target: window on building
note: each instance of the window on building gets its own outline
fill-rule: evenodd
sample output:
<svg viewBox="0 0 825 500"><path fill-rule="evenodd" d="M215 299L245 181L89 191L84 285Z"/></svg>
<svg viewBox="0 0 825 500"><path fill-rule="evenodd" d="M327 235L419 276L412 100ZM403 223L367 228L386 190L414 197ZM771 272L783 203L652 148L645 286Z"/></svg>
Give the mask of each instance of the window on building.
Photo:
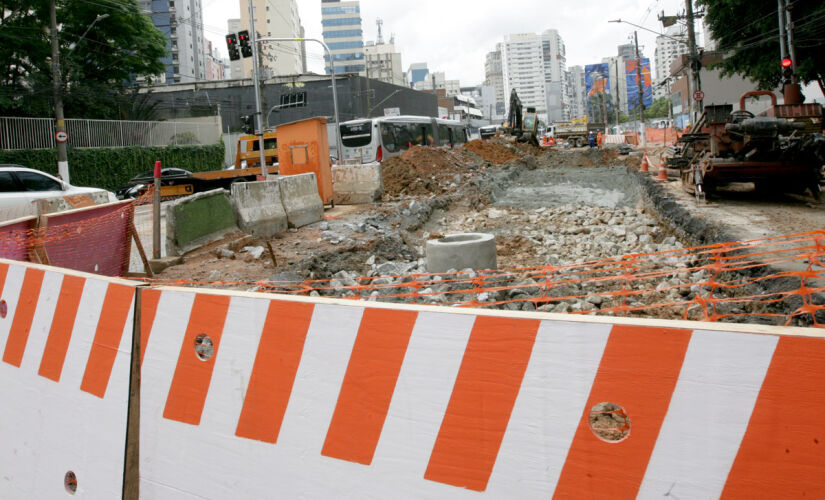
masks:
<svg viewBox="0 0 825 500"><path fill-rule="evenodd" d="M285 108L302 107L306 106L306 99L307 95L305 91L299 92L284 94L280 95L280 107Z"/></svg>

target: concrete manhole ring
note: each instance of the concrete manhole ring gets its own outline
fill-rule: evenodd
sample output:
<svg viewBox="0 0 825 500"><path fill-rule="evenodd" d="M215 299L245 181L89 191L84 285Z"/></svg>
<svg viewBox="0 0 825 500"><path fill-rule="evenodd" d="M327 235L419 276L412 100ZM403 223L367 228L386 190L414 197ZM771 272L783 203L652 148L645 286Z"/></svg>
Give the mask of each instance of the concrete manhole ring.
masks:
<svg viewBox="0 0 825 500"><path fill-rule="evenodd" d="M460 233L446 236L442 238L426 241L427 271L435 273L442 273L452 269L460 270L468 268L477 269L497 269L495 235L486 233Z"/></svg>

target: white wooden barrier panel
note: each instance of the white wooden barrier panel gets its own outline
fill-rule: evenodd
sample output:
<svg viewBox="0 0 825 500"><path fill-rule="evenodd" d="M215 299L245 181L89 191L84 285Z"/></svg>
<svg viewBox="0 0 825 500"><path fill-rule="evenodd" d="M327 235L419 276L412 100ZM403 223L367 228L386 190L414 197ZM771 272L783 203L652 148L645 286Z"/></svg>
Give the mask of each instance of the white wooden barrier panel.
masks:
<svg viewBox="0 0 825 500"><path fill-rule="evenodd" d="M821 498L825 488L825 336L817 330L597 318L566 319L556 315L417 307L169 288L141 290L141 377L140 492L143 498L627 498Z"/></svg>
<svg viewBox="0 0 825 500"><path fill-rule="evenodd" d="M0 498L17 499L63 498L73 494L75 498L119 498L122 492L135 290L135 283L60 269L0 259L0 456Z"/></svg>

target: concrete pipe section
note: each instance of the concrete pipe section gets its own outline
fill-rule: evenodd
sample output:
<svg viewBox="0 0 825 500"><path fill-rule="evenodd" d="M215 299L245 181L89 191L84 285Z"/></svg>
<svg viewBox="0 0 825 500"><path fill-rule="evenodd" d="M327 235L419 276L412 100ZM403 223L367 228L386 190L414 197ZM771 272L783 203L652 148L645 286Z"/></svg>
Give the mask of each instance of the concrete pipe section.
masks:
<svg viewBox="0 0 825 500"><path fill-rule="evenodd" d="M433 273L443 273L451 269L460 270L471 268L475 270L488 269L497 269L495 235L485 233L461 233L446 236L440 239L427 240L426 248L427 270Z"/></svg>

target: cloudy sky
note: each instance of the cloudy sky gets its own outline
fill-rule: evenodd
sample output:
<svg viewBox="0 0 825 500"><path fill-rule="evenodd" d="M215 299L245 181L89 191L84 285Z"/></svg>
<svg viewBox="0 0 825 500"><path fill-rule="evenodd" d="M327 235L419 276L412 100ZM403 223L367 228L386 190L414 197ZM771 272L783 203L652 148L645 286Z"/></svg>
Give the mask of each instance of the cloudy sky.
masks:
<svg viewBox="0 0 825 500"><path fill-rule="evenodd" d="M600 1L519 0L513 1L489 0L417 0L412 2L393 0L361 0L361 13L365 41L377 39L376 19L381 17L386 41L392 33L405 70L414 62L427 62L431 71L444 71L448 79L459 79L462 85L480 84L484 78L484 58L506 34L531 32L538 33L546 29L558 29L566 44L568 66L598 63L604 57L616 55L616 46L627 41L635 28L626 24L608 24L608 20L620 18L653 30L662 30L657 16L664 9L669 15L684 9L684 0L622 0ZM240 17L239 0L203 0L205 34L225 56L226 19ZM298 0L299 13L308 38L321 38L321 0ZM308 61L310 71L323 72L322 50L318 44L309 44ZM646 57L653 58L655 34L639 30L639 39Z"/></svg>

